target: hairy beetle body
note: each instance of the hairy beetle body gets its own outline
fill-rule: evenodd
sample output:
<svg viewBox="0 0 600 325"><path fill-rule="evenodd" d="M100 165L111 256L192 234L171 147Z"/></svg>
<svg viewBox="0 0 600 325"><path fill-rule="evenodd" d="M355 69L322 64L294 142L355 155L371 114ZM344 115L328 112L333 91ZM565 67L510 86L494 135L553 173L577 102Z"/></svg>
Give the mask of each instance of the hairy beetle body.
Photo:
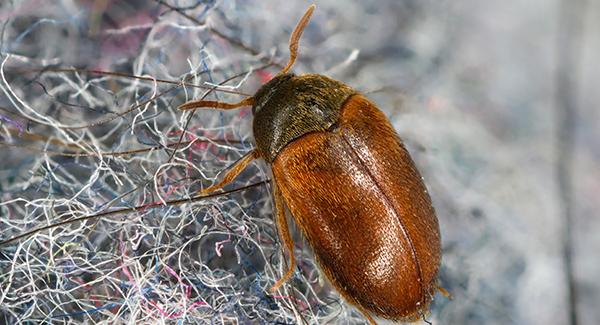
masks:
<svg viewBox="0 0 600 325"><path fill-rule="evenodd" d="M346 299L363 309L386 318L407 321L421 317L435 290L441 255L439 228L426 188L408 153L390 123L380 110L360 94L347 89L348 97L337 107L329 110L329 105L310 107L318 104L303 102L306 109L294 116L288 111L287 121L295 121L305 116L307 111L316 114L311 120L318 120L319 116L337 116L334 122L311 127L286 143L275 154L272 164L274 178L294 219L311 245L320 264L329 279ZM255 130L270 124L280 129L260 130L266 134L286 136L290 123L263 123L267 117L258 115L273 103L266 101L256 115L254 125ZM303 80L304 76L290 78L286 81L300 85L314 82L314 74ZM286 98L293 103L298 99L292 94ZM330 103L329 98L321 98L318 102ZM278 107L271 107L273 112L284 111ZM269 148L259 148L260 152L268 152ZM327 91L322 91L320 96L327 97ZM329 79L322 75L318 79ZM261 143L257 135L257 144Z"/></svg>
<svg viewBox="0 0 600 325"><path fill-rule="evenodd" d="M371 314L394 320L412 321L425 316L437 285L437 275L441 259L439 226L425 185L411 158L391 124L382 112L364 96L343 83L318 74L310 74L298 76L288 73L297 56L299 38L316 6L311 5L296 27L290 39L290 60L283 69L252 96L234 104L202 100L187 102L180 109L214 108L231 109L251 105L254 115L253 126L256 148L237 161L217 184L203 190L203 194L219 189L231 182L253 159L262 158L273 168L273 193L276 221L282 242L290 254L289 270L270 289L275 292L293 275L295 263L293 241L289 231L285 211L286 205L312 247L316 257L327 277L345 298L359 308L372 325L376 323Z"/></svg>

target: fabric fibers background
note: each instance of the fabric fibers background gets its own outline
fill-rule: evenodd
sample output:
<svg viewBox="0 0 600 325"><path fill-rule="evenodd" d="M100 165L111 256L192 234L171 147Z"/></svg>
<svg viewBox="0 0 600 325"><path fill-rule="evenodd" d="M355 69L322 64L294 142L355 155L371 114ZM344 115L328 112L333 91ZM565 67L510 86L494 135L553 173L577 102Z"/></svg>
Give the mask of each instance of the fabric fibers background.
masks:
<svg viewBox="0 0 600 325"><path fill-rule="evenodd" d="M1 1L0 6L0 241L45 225L119 209L140 209L63 225L0 247L0 323L30 323L363 324L364 317L341 299L319 272L311 251L294 227L298 268L294 278L275 296L266 293L286 269L272 215L270 172L265 163L255 163L229 187L229 194L192 202L186 199L213 183L221 171L253 148L250 110L179 112L177 106L189 99L203 97L232 103L255 91L288 61L288 36L310 1L60 0ZM317 9L300 42L300 54L294 72L327 74L367 94L389 117L407 145L429 188L440 222L443 244L441 283L455 298L451 301L437 294L427 320L436 324L592 324L600 322L599 237L600 148L598 70L600 5L595 2L523 0L504 1L316 0Z"/></svg>

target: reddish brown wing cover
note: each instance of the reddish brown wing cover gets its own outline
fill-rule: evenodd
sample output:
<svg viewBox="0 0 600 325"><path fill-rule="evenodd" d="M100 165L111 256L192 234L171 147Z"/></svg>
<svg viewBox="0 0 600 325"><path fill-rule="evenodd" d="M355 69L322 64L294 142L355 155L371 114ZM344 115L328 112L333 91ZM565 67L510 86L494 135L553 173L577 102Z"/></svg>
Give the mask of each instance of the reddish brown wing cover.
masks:
<svg viewBox="0 0 600 325"><path fill-rule="evenodd" d="M427 308L435 288L440 259L440 239L438 222L425 186L409 155L385 115L362 95L354 95L344 104L337 129L330 132L310 133L288 144L278 155L273 164L274 177L296 222L306 236L327 276L346 299L377 315L396 320L413 320L420 317L420 312Z"/></svg>

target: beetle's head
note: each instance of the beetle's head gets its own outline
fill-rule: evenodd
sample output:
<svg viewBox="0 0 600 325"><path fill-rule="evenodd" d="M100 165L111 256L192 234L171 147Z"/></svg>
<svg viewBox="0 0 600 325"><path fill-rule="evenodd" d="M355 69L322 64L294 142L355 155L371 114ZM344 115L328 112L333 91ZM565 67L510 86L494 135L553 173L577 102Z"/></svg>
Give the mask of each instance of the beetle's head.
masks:
<svg viewBox="0 0 600 325"><path fill-rule="evenodd" d="M274 95L291 80L297 76L291 73L286 73L284 74L280 74L276 76L263 85L255 94L253 97L254 99L254 103L252 109L253 114L260 112L262 108L268 105Z"/></svg>

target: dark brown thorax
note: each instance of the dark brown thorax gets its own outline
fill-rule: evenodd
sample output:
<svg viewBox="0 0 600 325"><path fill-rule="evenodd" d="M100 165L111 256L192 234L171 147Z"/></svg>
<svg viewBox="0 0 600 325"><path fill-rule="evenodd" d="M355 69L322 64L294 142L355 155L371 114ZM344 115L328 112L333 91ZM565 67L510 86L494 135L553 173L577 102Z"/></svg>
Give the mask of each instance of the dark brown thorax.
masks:
<svg viewBox="0 0 600 325"><path fill-rule="evenodd" d="M252 108L254 115L253 130L258 150L263 158L269 162L273 161L281 149L294 140L310 132L325 131L337 123L340 115L340 110L346 100L352 95L356 93L354 89L340 82L319 74L309 74L298 76L291 74L284 74L277 76L262 86L254 96L254 104Z"/></svg>

